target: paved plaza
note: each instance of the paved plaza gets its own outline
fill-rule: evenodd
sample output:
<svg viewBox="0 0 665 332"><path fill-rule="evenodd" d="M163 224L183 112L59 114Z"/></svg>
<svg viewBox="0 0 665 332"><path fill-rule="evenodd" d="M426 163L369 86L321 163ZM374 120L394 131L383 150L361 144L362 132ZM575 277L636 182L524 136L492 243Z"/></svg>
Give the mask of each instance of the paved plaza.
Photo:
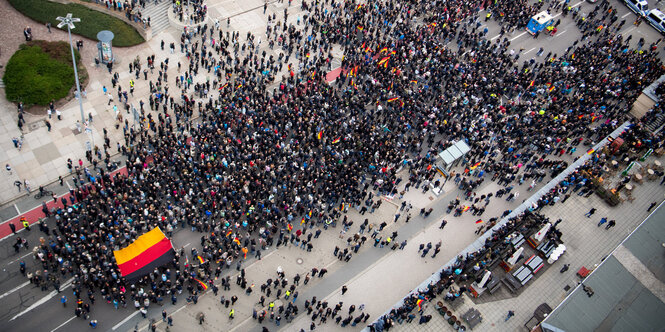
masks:
<svg viewBox="0 0 665 332"><path fill-rule="evenodd" d="M254 294L248 296L233 282L239 273L235 268L225 269L223 275L231 275L231 291L219 291L223 296L238 295L234 320L228 319L228 310L210 290L201 296L196 305L186 304L183 296L175 306L166 301L163 307L152 306L146 320L131 305L116 310L102 302L93 309L103 331L148 331L150 319L156 319L157 331L165 331L167 327L161 319L162 308L172 315L174 324L169 331L261 331L261 326L252 316L252 309L260 311L258 287L269 278L276 278L278 269L283 270L290 281L297 273L304 277L313 268L329 270L324 278L313 277L309 284L299 286L298 306L315 296L333 305L344 301L343 313L352 304L363 305L369 320L356 326L342 327L329 320L327 324L317 326L317 331L361 330L388 310L476 239L477 217L466 213L458 218L446 213L447 202L463 195L453 181L446 181L441 196L413 188L402 197L385 197L382 205L373 213L362 214L352 207L344 214L354 222L350 230L343 233L341 224L324 230L311 253L292 244L278 248L270 247L259 261L251 254L243 265L248 283L256 285ZM102 146L105 127L109 132L113 159L124 163L124 158L116 149L117 143L124 144L122 125L117 129L118 120L102 89L108 87L117 99L107 70L94 64L96 53L95 41L85 40L82 57L89 75L83 106L87 116L92 116L92 134L80 133L75 126L80 117L78 102L74 99L59 106L64 119L50 121L54 128L49 132L44 124L45 114L27 114L22 150L15 149L11 139L22 135L16 124L16 106L0 96L0 162L11 166L12 172L5 172L0 179L0 227L8 228L4 223L41 207L41 201L31 197L41 184L61 196L74 186L66 160L84 160L86 144ZM482 331L525 331L524 325L540 304L547 303L554 309L581 280L574 274L581 265L593 269L648 215L647 208L653 202L663 202L665 189L657 179L638 184L633 192L634 200L611 208L596 195L586 198L573 194L567 202L545 207L541 212L552 220L563 219L559 226L567 251L559 260L530 282L520 296L486 302L463 295L454 313L459 316L471 308L479 310L484 320L473 330ZM89 328L86 321L73 317L72 308L63 309L59 303L59 295L25 283L27 279L18 273L17 261L31 259L29 252L14 253L12 235L0 240L0 301L0 323L14 331L70 331ZM281 16L286 8L289 14L287 22L302 27L307 11L302 10L299 3L267 1L267 11L263 14L264 0L209 0L207 21L210 26L218 24L224 32L237 31L242 41L248 32L265 39L267 15ZM114 48L120 85L128 87L130 76L128 65L137 56L144 64L147 57L154 55L156 64L169 58L168 85L175 91L175 78L182 74L177 63L187 64L185 54L161 49L161 42L179 44L181 32L174 24L157 33L144 44L129 48ZM1 24L9 31L0 36L0 61L3 65L23 40L20 27L32 25L35 39L66 40L66 33L55 29L49 34L45 27L24 17L4 1L0 3ZM333 256L334 247L347 248L347 238L356 232L365 217L376 227L383 222L388 223L381 236L397 232L396 242L409 241L402 251L365 244L347 263ZM509 33L512 47L533 54L542 46L553 52L560 52L581 36L572 19L562 17L562 27L558 35L534 40L520 31ZM531 194L527 182L514 188L520 198L511 202L495 197L481 219L488 220L516 207ZM394 331L453 331L452 327L437 313L432 302L423 312L434 316L429 323L420 325L416 322L395 326ZM302 309L291 324L282 321L281 327L266 319L264 323L271 331L308 331L312 320ZM180 229L171 240L175 248L200 248L201 233ZM651 43L661 37L647 25L627 26L622 33L635 34L634 43L642 36ZM137 108L140 100L148 103L149 85L142 74L128 102ZM442 251L434 259L429 254L423 258L417 251L420 244L442 242ZM476 191L478 195L494 193L503 187L488 179ZM596 225L603 215L616 219L616 226L608 230ZM498 24L484 21L481 28L489 28L488 39L498 35ZM340 66L342 55L338 45L334 49L331 70ZM40 233L23 231L18 234L26 237L31 244L39 243ZM257 50L278 57L282 49L270 49L264 40ZM213 76L201 69L193 83L207 82ZM622 17L635 18L625 6L614 0ZM15 181L29 181L33 194L16 187ZM569 163L587 152L581 148L574 154L561 157ZM580 1L571 4L589 13L593 5ZM665 162L665 158L652 155L644 163ZM592 207L598 209L591 219L583 215ZM130 125L135 125L132 115L121 112ZM562 274L558 271L563 264L570 264L570 270ZM423 208L433 210L428 217L418 214ZM412 205L410 211L399 210L403 202ZM199 326L197 316L205 313L206 321ZM397 174L404 180L408 179L408 169ZM292 57L295 71L300 70L299 60ZM505 321L508 310L515 311L515 316ZM439 228L443 218L449 221L444 229ZM289 75L286 67L275 76ZM63 291L70 295L72 291L63 284ZM348 287L348 292L341 294L342 286ZM455 167L453 171L462 172L464 167ZM277 79L270 89L280 86ZM548 177L536 189L541 187L552 177ZM147 79L156 80L156 72ZM287 302L279 299L277 306Z"/></svg>

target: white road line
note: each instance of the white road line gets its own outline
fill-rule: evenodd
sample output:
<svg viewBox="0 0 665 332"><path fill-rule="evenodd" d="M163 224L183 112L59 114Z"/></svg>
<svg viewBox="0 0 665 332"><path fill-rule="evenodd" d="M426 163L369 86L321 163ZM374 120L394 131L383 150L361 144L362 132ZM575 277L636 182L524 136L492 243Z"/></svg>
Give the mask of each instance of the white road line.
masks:
<svg viewBox="0 0 665 332"><path fill-rule="evenodd" d="M12 321L16 319L41 305L45 303L60 293L56 292L55 290L50 293L34 303L29 307L23 311L19 313L8 321ZM61 288L61 292L65 289L70 286L74 278L71 278L65 282Z"/></svg>
<svg viewBox="0 0 665 332"><path fill-rule="evenodd" d="M585 2L583 1L581 1L576 4L572 6L571 5L571 9L575 8L579 6L583 3ZM557 14L552 17L555 18L556 18L563 14L560 12L558 13Z"/></svg>
<svg viewBox="0 0 665 332"><path fill-rule="evenodd" d="M630 32L638 28L635 26L633 26L627 29L622 32L619 33L622 34L622 35Z"/></svg>
<svg viewBox="0 0 665 332"><path fill-rule="evenodd" d="M13 293L26 286L30 284L30 281L26 281L26 282L12 289L1 295L0 294L0 299L1 299Z"/></svg>
<svg viewBox="0 0 665 332"><path fill-rule="evenodd" d="M186 248L192 244L190 243L188 243L184 245L183 248Z"/></svg>
<svg viewBox="0 0 665 332"><path fill-rule="evenodd" d="M16 204L13 204L16 210L18 215L22 214L21 213L19 209Z"/></svg>
<svg viewBox="0 0 665 332"><path fill-rule="evenodd" d="M15 263L24 258L28 256L33 254L34 253L30 252L26 254L13 261L10 262L6 265L9 265Z"/></svg>
<svg viewBox="0 0 665 332"><path fill-rule="evenodd" d="M632 13L630 12L627 13L621 16L621 18L624 18L630 15Z"/></svg>
<svg viewBox="0 0 665 332"><path fill-rule="evenodd" d="M534 49L535 51L535 47L523 53L526 54L532 52Z"/></svg>
<svg viewBox="0 0 665 332"><path fill-rule="evenodd" d="M520 34L510 39L511 42L518 38L519 38L527 33L526 31L524 32L523 32Z"/></svg>
<svg viewBox="0 0 665 332"><path fill-rule="evenodd" d="M557 33L555 37L561 36L562 35L566 32L568 31L566 30L563 31L559 33Z"/></svg>
<svg viewBox="0 0 665 332"><path fill-rule="evenodd" d="M50 331L53 332L57 330L65 325L77 317L75 316L72 317L63 323L52 330Z"/></svg>
<svg viewBox="0 0 665 332"><path fill-rule="evenodd" d="M9 320L10 322L32 310L45 303L54 297L58 294L58 292L54 290L46 296L42 298L23 311L19 313Z"/></svg>
<svg viewBox="0 0 665 332"><path fill-rule="evenodd" d="M125 323L131 319L135 316L141 312L137 310L138 311L136 311L130 315L114 326L113 326L112 330L116 330Z"/></svg>
<svg viewBox="0 0 665 332"><path fill-rule="evenodd" d="M187 306L186 303L184 306L183 304L180 308L169 314L169 316L174 315L179 312ZM150 324L146 324L145 326L141 327L138 331L146 330L149 328ZM167 323L162 320L157 320L156 323L156 325L158 325L163 322L165 323Z"/></svg>

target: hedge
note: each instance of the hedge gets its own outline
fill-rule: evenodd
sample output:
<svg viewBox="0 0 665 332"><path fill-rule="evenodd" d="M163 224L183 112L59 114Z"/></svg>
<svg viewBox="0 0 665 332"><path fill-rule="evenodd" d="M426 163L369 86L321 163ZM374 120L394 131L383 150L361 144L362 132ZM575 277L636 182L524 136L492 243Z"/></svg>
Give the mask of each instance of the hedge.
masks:
<svg viewBox="0 0 665 332"><path fill-rule="evenodd" d="M63 41L51 42L38 40L21 45L8 61L3 79L6 93L7 99L13 102L21 101L27 106L36 104L46 106L52 99L57 100L66 97L75 86L74 72L71 61L71 54L69 43ZM75 50L75 55L77 59L79 74L82 84L87 80L87 74L85 68L81 65L79 52Z"/></svg>
<svg viewBox="0 0 665 332"><path fill-rule="evenodd" d="M65 4L57 3L45 0L8 0L13 7L24 15L36 21L43 23L50 22L54 29L59 22L56 17L61 16L65 17L67 13L72 13L73 17L81 19L81 22L75 23L75 28L71 32L95 41L97 33L102 30L111 30L114 34L113 45L120 47L131 46L139 44L145 41L135 28L120 19L114 17L104 13L91 9L79 4Z"/></svg>

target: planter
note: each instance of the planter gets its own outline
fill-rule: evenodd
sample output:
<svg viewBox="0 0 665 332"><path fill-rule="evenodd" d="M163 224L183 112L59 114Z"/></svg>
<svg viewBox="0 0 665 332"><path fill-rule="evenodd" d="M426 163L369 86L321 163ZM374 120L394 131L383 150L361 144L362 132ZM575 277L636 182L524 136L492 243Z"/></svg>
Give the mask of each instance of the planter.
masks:
<svg viewBox="0 0 665 332"><path fill-rule="evenodd" d="M453 325L453 328L457 330L461 325L460 321L456 321Z"/></svg>
<svg viewBox="0 0 665 332"><path fill-rule="evenodd" d="M450 311L446 311L444 315L444 319L447 320L451 318L452 314Z"/></svg>
<svg viewBox="0 0 665 332"><path fill-rule="evenodd" d="M437 310L443 307L443 303L440 301L439 300L436 304L436 308Z"/></svg>
<svg viewBox="0 0 665 332"><path fill-rule="evenodd" d="M448 323L451 325L454 325L457 320L458 319L454 316L452 316L448 319Z"/></svg>
<svg viewBox="0 0 665 332"><path fill-rule="evenodd" d="M461 325L458 329L458 331L462 332L466 331L466 327L462 325L462 327Z"/></svg>

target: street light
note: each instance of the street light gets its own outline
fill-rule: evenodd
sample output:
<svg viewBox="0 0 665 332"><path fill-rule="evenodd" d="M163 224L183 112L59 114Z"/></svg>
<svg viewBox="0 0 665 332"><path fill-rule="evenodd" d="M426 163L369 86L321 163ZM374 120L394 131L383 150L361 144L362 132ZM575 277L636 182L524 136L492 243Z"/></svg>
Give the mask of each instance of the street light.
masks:
<svg viewBox="0 0 665 332"><path fill-rule="evenodd" d="M64 17L59 16L55 19L61 22L56 26L61 29L63 26L67 26L68 33L71 52L75 76L75 79L78 96L79 103L81 116L81 125L83 126L85 123L85 118L82 103L82 98L77 70L77 67L74 54L71 35L71 29L75 28L74 22L80 22L80 18L73 18L71 13L69 13Z"/></svg>

